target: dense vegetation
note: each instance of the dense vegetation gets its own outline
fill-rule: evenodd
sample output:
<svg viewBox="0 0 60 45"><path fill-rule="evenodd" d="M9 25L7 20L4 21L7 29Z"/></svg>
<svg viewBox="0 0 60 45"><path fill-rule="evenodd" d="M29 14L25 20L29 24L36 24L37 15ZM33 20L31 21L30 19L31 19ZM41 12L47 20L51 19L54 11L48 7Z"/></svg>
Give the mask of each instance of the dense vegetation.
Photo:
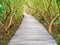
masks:
<svg viewBox="0 0 60 45"><path fill-rule="evenodd" d="M60 0L26 0L25 4L26 10L27 13L31 14L40 22L44 25L47 30L54 38L58 44L59 45L60 45Z"/></svg>
<svg viewBox="0 0 60 45"><path fill-rule="evenodd" d="M23 11L22 4L20 3L23 3L23 0L0 0L0 45L7 45L9 41L16 31L21 22L23 17L22 13ZM21 9L22 9L22 10L21 11Z"/></svg>
<svg viewBox="0 0 60 45"><path fill-rule="evenodd" d="M20 24L22 20L23 16L22 13L23 15L23 11L25 11L30 14L34 16L37 20L43 24L49 33L53 36L56 41L58 45L60 45L60 0L0 0L0 45L7 45L9 41L16 31L16 30Z"/></svg>

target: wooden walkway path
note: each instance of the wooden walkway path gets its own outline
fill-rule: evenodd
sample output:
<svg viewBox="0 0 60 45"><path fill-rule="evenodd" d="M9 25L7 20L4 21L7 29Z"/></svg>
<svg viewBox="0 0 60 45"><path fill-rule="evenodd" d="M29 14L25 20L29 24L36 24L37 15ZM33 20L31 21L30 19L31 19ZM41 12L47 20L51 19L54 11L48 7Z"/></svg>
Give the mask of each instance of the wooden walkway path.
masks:
<svg viewBox="0 0 60 45"><path fill-rule="evenodd" d="M24 18L21 25L18 30L17 30L15 34L12 38L8 44L9 45L57 45L55 41L52 37L46 30L41 23L38 22L33 16L26 14L24 14Z"/></svg>

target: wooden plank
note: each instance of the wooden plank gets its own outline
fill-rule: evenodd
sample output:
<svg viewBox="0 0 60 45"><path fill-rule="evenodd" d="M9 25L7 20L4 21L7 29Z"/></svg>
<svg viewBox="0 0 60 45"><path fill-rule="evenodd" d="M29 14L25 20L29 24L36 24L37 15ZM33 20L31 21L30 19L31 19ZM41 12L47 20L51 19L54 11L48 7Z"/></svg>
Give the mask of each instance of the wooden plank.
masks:
<svg viewBox="0 0 60 45"><path fill-rule="evenodd" d="M24 14L24 18L21 25L18 29L15 34L12 38L8 44L9 45L57 45L55 41L52 37L43 26L43 25L36 20L33 16L26 14Z"/></svg>

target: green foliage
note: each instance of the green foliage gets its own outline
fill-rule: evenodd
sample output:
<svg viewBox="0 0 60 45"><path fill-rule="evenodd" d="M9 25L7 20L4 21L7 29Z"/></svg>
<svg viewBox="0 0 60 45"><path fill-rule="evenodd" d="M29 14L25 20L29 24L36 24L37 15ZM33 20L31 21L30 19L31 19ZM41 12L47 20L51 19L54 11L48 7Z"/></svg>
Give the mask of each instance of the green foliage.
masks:
<svg viewBox="0 0 60 45"><path fill-rule="evenodd" d="M7 45L10 40L18 28L22 20L23 16L22 13L23 15L23 11L22 4L24 4L24 0L0 0L0 38L1 36L0 41L0 45ZM7 27L11 18L12 15L13 17L13 21L11 21L15 23L8 29L9 33L10 34L5 35L7 34L4 34L4 29L7 24ZM4 23L4 18L7 14L8 15L5 21ZM10 14L10 12L11 12L11 13ZM1 27L1 25L2 25L2 26Z"/></svg>
<svg viewBox="0 0 60 45"><path fill-rule="evenodd" d="M58 20L57 20L52 24L60 24L60 21Z"/></svg>
<svg viewBox="0 0 60 45"><path fill-rule="evenodd" d="M58 19L54 22L52 23L57 25L60 24L60 17L58 17Z"/></svg>
<svg viewBox="0 0 60 45"><path fill-rule="evenodd" d="M2 22L3 14L3 10L5 9L3 5L0 4L0 24Z"/></svg>
<svg viewBox="0 0 60 45"><path fill-rule="evenodd" d="M5 9L3 5L0 4L0 12L4 10Z"/></svg>
<svg viewBox="0 0 60 45"><path fill-rule="evenodd" d="M25 2L25 0L21 0L21 3L24 4Z"/></svg>
<svg viewBox="0 0 60 45"><path fill-rule="evenodd" d="M15 23L10 29L9 31L10 31L10 35L9 36L11 37L13 35L12 33L14 33L14 30L16 30L17 27L20 24L21 20L24 17L22 16L23 10L28 12L27 13L33 14L36 17L36 19L43 23L43 25L46 25L46 27L48 26L46 22L48 21L48 23L50 23L49 21L51 20L49 20L50 17L49 17L51 15L52 16L52 20L56 16L56 13L55 12L58 12L59 9L58 9L58 6L57 3L60 4L60 0L52 0L51 4L50 4L50 7L49 7L49 2L50 2L50 0L0 0L0 22L2 24L3 17L5 16L4 10L6 10L8 13L10 13L9 16L7 18L6 22L7 22L8 25L8 22L9 22L11 16L13 16L13 19ZM60 18L59 18L53 23L53 26L55 23L56 25L60 24ZM10 8L7 6L7 3L9 4ZM50 11L50 14L48 15L47 11L49 12ZM10 13L10 8L11 8L11 13ZM48 7L49 7L49 11L48 11ZM6 37L4 36L3 38L5 39L4 37ZM2 43L2 45L5 45ZM26 5L28 4L29 6ZM3 39L1 40L4 41ZM48 20L46 21L46 19ZM4 27L2 29L3 30ZM1 36L3 36L2 34ZM8 37L7 39L9 39ZM6 43L6 42L3 42ZM56 3L56 2L58 2ZM28 3L26 4L26 3ZM23 8L25 8L23 9ZM54 12L54 11L56 11ZM24 7L25 6L25 7ZM29 7L30 6L30 7ZM25 9L25 10L24 9ZM46 12L46 13L45 12ZM45 14L44 13L45 13ZM8 21L7 21L8 20ZM1 33L0 33L1 34ZM6 40L5 40L6 41ZM7 45L7 44L6 45Z"/></svg>
<svg viewBox="0 0 60 45"><path fill-rule="evenodd" d="M53 14L52 13L52 17L55 17L57 15Z"/></svg>
<svg viewBox="0 0 60 45"><path fill-rule="evenodd" d="M60 0L27 0L27 3L28 5L27 4L25 8L26 8L27 13L29 13L29 14L33 14L33 15L38 21L41 22L47 29L48 30L49 26L48 26L55 19L55 21L53 22L53 24L52 24L52 30L53 30L52 34L54 38L58 39L57 36L54 36L58 34L60 35L60 31L58 31L58 29L60 30L60 16L59 17L57 17L57 19L54 18L57 16L57 13L59 13L59 9L58 6L60 6ZM59 42L59 44L58 45L60 45L60 41L56 40L57 43ZM57 32L57 33L54 33ZM28 5L30 5L28 6ZM56 34L54 35L54 34ZM51 1L51 2L50 2ZM30 7L29 7L30 6ZM58 32L59 32L59 33Z"/></svg>
<svg viewBox="0 0 60 45"><path fill-rule="evenodd" d="M57 3L60 4L60 0L56 0Z"/></svg>
<svg viewBox="0 0 60 45"><path fill-rule="evenodd" d="M0 16L0 21L2 21L2 16Z"/></svg>

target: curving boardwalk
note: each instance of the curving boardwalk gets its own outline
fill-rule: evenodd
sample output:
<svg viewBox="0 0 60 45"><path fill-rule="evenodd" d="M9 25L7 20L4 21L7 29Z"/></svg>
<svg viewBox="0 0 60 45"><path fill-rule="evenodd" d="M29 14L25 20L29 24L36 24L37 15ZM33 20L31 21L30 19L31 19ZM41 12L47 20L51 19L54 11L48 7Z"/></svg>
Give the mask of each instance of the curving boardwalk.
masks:
<svg viewBox="0 0 60 45"><path fill-rule="evenodd" d="M15 34L12 38L8 44L9 45L57 45L53 38L52 37L46 30L41 23L40 23L32 16L28 14L24 13L24 18L21 25L18 30L17 30Z"/></svg>

